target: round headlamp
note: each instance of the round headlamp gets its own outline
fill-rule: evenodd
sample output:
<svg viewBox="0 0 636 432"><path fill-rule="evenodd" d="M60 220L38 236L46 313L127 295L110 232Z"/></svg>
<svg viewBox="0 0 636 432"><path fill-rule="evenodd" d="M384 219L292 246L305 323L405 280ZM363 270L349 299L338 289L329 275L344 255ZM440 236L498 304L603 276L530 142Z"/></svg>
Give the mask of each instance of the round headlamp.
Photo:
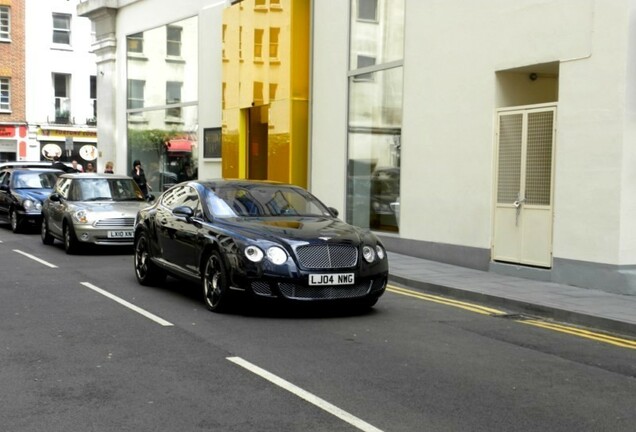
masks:
<svg viewBox="0 0 636 432"><path fill-rule="evenodd" d="M247 259L253 262L259 262L263 260L264 255L263 251L259 248L255 246L249 246L245 249L244 253Z"/></svg>
<svg viewBox="0 0 636 432"><path fill-rule="evenodd" d="M380 260L384 259L385 255L385 251L382 246L378 245L376 245L376 253L378 257Z"/></svg>
<svg viewBox="0 0 636 432"><path fill-rule="evenodd" d="M267 251L267 256L269 260L273 263L277 265L281 265L287 261L287 254L282 248L277 246L272 246Z"/></svg>
<svg viewBox="0 0 636 432"><path fill-rule="evenodd" d="M371 246L365 245L364 247L363 245L362 253L365 260L369 263L373 262L375 258L375 251Z"/></svg>

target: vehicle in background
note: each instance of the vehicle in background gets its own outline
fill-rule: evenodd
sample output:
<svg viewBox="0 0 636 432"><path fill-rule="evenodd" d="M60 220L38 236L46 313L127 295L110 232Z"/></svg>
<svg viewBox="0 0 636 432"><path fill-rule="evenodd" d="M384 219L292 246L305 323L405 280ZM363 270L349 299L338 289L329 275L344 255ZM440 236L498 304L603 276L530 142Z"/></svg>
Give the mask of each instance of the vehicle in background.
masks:
<svg viewBox="0 0 636 432"><path fill-rule="evenodd" d="M63 171L48 168L1 168L0 173L0 222L10 223L13 233L19 233L26 225L39 226L42 219L41 211L43 202L51 193L58 177Z"/></svg>
<svg viewBox="0 0 636 432"><path fill-rule="evenodd" d="M256 298L272 298L296 302L346 302L360 308L371 308L385 291L388 275L388 260L384 246L371 231L350 225L337 218L337 211L324 205L319 199L300 187L282 183L244 180L210 180L179 183L161 195L153 205L141 210L136 219L134 243L134 268L137 279L143 285L161 284L168 274L202 284L202 293L206 306L213 311L224 311L237 293Z"/></svg>
<svg viewBox="0 0 636 432"><path fill-rule="evenodd" d="M6 168L52 168L53 161L9 161L5 162L0 162L0 170ZM71 162L62 162L71 169L72 167Z"/></svg>
<svg viewBox="0 0 636 432"><path fill-rule="evenodd" d="M124 246L133 244L133 228L136 213L148 204L136 182L129 176L110 174L77 173L60 175L53 192L45 201L42 210L43 215L41 233L42 242L49 245L54 243L55 239L63 241L67 254L76 253L86 245Z"/></svg>

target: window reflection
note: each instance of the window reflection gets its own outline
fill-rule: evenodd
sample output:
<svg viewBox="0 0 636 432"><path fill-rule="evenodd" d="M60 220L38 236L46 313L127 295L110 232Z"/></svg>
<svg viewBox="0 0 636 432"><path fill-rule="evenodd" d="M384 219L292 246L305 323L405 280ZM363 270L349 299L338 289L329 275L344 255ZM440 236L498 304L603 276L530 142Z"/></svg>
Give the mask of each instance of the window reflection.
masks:
<svg viewBox="0 0 636 432"><path fill-rule="evenodd" d="M140 33L132 34L127 37L128 56L127 63L128 95L128 161L141 160L147 180L154 193L158 193L179 182L197 178L197 136L198 114L197 104L198 92L198 17L194 17Z"/></svg>
<svg viewBox="0 0 636 432"><path fill-rule="evenodd" d="M347 182L347 221L358 226L384 231L398 231L400 182L400 149L401 145L403 68L397 61L402 59L403 45L404 0L388 0L381 2L366 0L351 0L351 67L349 87L348 161ZM377 70L368 72L370 66ZM392 38L380 37L390 34Z"/></svg>

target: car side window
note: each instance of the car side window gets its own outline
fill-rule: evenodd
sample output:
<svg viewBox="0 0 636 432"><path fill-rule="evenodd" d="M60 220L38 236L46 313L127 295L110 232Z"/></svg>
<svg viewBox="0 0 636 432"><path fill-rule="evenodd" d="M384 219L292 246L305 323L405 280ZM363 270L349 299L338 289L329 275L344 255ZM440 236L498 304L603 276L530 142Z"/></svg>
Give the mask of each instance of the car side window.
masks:
<svg viewBox="0 0 636 432"><path fill-rule="evenodd" d="M55 188L55 192L66 199L71 199L72 201L72 198L70 198L69 190L71 186L72 182L71 179L69 179L63 178L58 181Z"/></svg>
<svg viewBox="0 0 636 432"><path fill-rule="evenodd" d="M9 174L8 173L7 171L0 173L0 185L4 185L9 183L5 183L5 178L7 178Z"/></svg>
<svg viewBox="0 0 636 432"><path fill-rule="evenodd" d="M180 206L187 206L194 210L195 216L200 217L202 216L202 210L198 194L195 189L187 185L179 186L173 188L164 195L162 201L162 205L172 210L173 209Z"/></svg>

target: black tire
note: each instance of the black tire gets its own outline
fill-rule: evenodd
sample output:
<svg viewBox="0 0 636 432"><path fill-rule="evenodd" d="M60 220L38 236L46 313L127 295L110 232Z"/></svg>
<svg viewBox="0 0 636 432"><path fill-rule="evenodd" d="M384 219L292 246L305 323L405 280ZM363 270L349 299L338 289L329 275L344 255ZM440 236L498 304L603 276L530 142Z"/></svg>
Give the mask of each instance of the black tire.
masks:
<svg viewBox="0 0 636 432"><path fill-rule="evenodd" d="M203 269L203 275L202 280L204 301L208 309L214 312L223 312L227 310L231 300L230 297L228 276L225 265L221 254L214 249L205 261Z"/></svg>
<svg viewBox="0 0 636 432"><path fill-rule="evenodd" d="M45 217L43 217L41 227L41 239L43 244L48 245L52 245L54 242L54 238L50 233L48 229L48 223Z"/></svg>
<svg viewBox="0 0 636 432"><path fill-rule="evenodd" d="M22 221L21 221L19 216L16 211L12 209L10 212L10 222L11 228L13 233L20 233L21 231Z"/></svg>
<svg viewBox="0 0 636 432"><path fill-rule="evenodd" d="M63 231L64 247L67 254L74 254L78 252L79 248L78 240L75 235L73 227L68 223L64 225Z"/></svg>
<svg viewBox="0 0 636 432"><path fill-rule="evenodd" d="M138 281L141 285L148 286L154 286L159 285L165 281L166 277L166 272L154 264L150 258L149 242L148 235L144 230L135 238L134 245L134 254L133 254L135 274Z"/></svg>

